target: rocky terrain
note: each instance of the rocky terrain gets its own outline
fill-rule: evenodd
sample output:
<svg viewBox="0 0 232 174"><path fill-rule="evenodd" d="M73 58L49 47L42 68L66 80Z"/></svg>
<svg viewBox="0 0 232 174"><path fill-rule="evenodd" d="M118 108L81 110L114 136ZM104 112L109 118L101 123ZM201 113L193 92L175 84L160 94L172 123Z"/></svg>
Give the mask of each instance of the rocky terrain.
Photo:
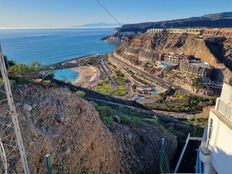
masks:
<svg viewBox="0 0 232 174"><path fill-rule="evenodd" d="M198 17L194 17L182 19L171 20L167 21L153 22L142 23L134 24L128 24L124 25L120 28L118 28L117 33L119 35L124 32L145 32L149 29L154 28L179 28L198 27L208 27L221 28L232 27L232 12L226 12L224 13L219 13L206 15Z"/></svg>
<svg viewBox="0 0 232 174"><path fill-rule="evenodd" d="M65 88L51 87L44 87L32 84L18 86L14 88L14 95L16 104L25 147L30 169L32 173L45 173L44 157L47 153L51 154L53 167L56 172L59 168L60 173L87 173L91 171L98 173L108 173L143 174L158 173L159 169L159 155L161 138L166 138L167 152L169 159L172 160L177 144L176 137L158 124L153 124L149 123L135 126L131 126L117 123L115 128L112 132L104 125L100 119L99 115L92 104L80 98L74 93ZM0 116L1 122L7 122L9 116L6 112L6 103L0 105ZM10 139L5 139L4 142L9 144ZM16 172L20 172L19 167Z"/></svg>
<svg viewBox="0 0 232 174"><path fill-rule="evenodd" d="M124 40L126 41L116 48L115 53L121 53L130 54L138 57L140 61L147 61L152 59L152 57L155 57L158 52L174 52L178 54L192 55L211 65L215 68L215 78L220 81L230 82L232 75L231 70L232 72L232 38L228 36L224 36L213 34L213 31L208 31L208 33L201 35L197 35L185 33L171 33L167 32L155 33L145 33L140 35L128 37ZM219 32L225 32L220 30L219 30Z"/></svg>

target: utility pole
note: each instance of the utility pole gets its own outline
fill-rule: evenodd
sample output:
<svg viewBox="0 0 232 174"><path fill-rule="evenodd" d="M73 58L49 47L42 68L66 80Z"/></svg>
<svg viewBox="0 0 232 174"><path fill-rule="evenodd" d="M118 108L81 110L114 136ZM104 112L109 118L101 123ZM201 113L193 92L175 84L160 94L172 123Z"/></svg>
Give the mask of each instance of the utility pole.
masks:
<svg viewBox="0 0 232 174"><path fill-rule="evenodd" d="M0 46L0 68L3 81L5 90L5 94L7 98L9 110L9 114L11 117L11 122L10 124L6 124L9 126L13 124L14 133L16 138L16 144L18 144L14 147L17 148L19 151L20 157L24 172L24 174L29 174L29 169L28 165L25 151L24 147L21 133L18 120L18 116L16 110L11 89L7 71L6 66L3 55L1 45ZM1 132L0 133L2 133L1 135L6 131L4 130L5 131ZM8 170L4 172L7 173L8 173L9 168ZM1 145L3 145L2 147L5 145L3 144ZM6 166L3 167L7 167L7 164ZM8 129L8 128L9 127L5 128ZM1 140L1 137L0 138ZM2 141L1 142L2 144Z"/></svg>

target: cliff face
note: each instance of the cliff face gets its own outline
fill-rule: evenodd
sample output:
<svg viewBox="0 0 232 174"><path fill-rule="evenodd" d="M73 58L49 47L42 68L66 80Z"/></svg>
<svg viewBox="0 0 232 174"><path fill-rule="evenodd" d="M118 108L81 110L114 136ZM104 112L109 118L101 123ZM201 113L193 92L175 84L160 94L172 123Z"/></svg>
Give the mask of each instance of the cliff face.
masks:
<svg viewBox="0 0 232 174"><path fill-rule="evenodd" d="M227 72L227 76L223 76L227 82L232 76L229 72L232 70L232 38L230 37L210 35L211 36L201 35L202 36L184 33L174 33L162 32L160 33L147 33L137 36L132 37L128 37L123 44L118 47L115 52L120 52L127 53L129 52L136 56L140 57L141 52L147 52L147 54L143 54L148 60L152 58L150 55L161 51L166 52L174 52L178 54L182 54L183 53L187 55L192 55L196 57L201 59L202 61L207 62L214 67L219 69L225 72Z"/></svg>
<svg viewBox="0 0 232 174"><path fill-rule="evenodd" d="M168 153L171 160L177 145L176 137L169 133L161 125L153 125L133 127L129 127L125 125L118 125L114 132L109 131L104 125L100 119L98 114L92 104L77 97L75 94L64 88L56 88L54 87L46 88L34 85L23 85L14 90L14 95L17 107L22 134L30 169L34 173L45 173L44 157L47 153L51 154L53 167L55 171L59 168L62 173L81 173L89 170L97 172L113 173L151 173L158 172L159 168L159 156L160 142L161 138L166 138L168 145L172 147L168 149ZM6 113L6 103L0 106L0 122L5 123L9 117ZM11 139L5 139L6 143ZM4 129L0 125L0 130Z"/></svg>

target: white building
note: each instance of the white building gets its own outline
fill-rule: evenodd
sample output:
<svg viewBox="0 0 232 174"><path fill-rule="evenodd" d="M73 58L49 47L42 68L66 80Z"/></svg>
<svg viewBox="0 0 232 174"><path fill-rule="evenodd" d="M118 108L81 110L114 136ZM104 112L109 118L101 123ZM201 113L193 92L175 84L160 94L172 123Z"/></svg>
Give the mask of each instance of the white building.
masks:
<svg viewBox="0 0 232 174"><path fill-rule="evenodd" d="M147 32L150 33L160 33L165 31L171 33L180 34L184 33L195 34L197 35L202 33L205 29L203 28L173 28L167 29L155 28L151 28L153 29L148 29Z"/></svg>
<svg viewBox="0 0 232 174"><path fill-rule="evenodd" d="M232 174L232 86L228 85L229 84L224 84L220 98L217 99L216 106L210 110L209 120L208 121L208 125L205 129L202 142L200 147L198 151L198 156L196 164L196 173L219 174Z"/></svg>

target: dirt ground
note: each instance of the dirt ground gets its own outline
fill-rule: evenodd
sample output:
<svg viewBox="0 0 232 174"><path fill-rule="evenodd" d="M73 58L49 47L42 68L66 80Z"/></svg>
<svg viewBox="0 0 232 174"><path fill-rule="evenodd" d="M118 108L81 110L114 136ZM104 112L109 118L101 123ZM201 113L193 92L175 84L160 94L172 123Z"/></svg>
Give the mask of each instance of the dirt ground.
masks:
<svg viewBox="0 0 232 174"><path fill-rule="evenodd" d="M30 84L20 86L14 90L14 95L18 113L22 134L30 169L34 173L45 173L44 156L49 153L52 158L53 169L62 173L89 173L92 171L99 173L143 174L157 173L159 169L159 155L161 138L165 138L168 147L167 152L169 159L171 160L177 146L177 141L175 136L158 124L150 124L138 126L130 126L118 124L115 130L112 133L101 121L98 114L93 105L78 97L65 88L45 87ZM6 104L2 104L0 107L1 112L0 115L1 122L6 122L9 118L6 112ZM10 172L20 173L21 169L19 168ZM3 141L9 144L10 138ZM5 127L0 127L2 131Z"/></svg>

